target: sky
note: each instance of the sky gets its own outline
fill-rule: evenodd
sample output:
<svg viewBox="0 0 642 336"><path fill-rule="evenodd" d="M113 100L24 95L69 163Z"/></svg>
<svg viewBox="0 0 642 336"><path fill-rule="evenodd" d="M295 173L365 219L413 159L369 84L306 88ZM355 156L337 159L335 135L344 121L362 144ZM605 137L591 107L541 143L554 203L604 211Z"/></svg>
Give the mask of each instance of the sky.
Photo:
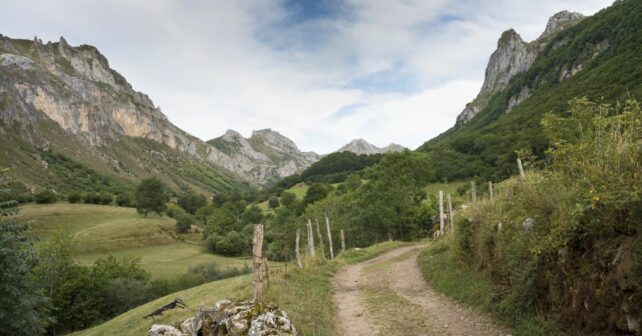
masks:
<svg viewBox="0 0 642 336"><path fill-rule="evenodd" d="M220 136L229 128L248 136L256 129L271 128L294 140L302 150L330 153L353 139L362 138L380 147L394 142L412 149L452 127L465 104L473 99L481 87L487 62L502 32L513 27L527 42L536 38L543 32L549 16L564 9L589 15L611 4L612 0L296 0L113 0L109 1L91 0L0 0L0 34L11 37L57 41L63 35L70 45L90 44L97 47L109 60L110 66L126 77L136 90L146 93L170 120L184 130L204 140Z"/></svg>

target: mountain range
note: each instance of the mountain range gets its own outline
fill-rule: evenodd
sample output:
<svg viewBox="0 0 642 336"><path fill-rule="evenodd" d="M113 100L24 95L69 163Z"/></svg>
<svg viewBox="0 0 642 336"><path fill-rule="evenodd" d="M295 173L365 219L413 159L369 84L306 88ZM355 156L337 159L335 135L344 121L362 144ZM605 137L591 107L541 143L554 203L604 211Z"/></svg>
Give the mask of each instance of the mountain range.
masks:
<svg viewBox="0 0 642 336"><path fill-rule="evenodd" d="M290 139L271 129L254 131L248 139L233 130L205 142L173 125L147 95L134 90L124 77L110 67L107 59L94 46L82 45L73 48L62 38L57 42L43 43L38 37L31 40L14 39L0 35L0 165L11 168L28 187L63 190L74 182L73 171L80 167L93 176L104 176L124 182L136 181L148 176L157 176L175 190L191 189L204 192L220 190L242 190L271 183L284 177L301 172L322 157L318 153L300 151ZM586 96L595 101L613 102L642 96L642 4L639 0L620 1L590 17L565 11L552 15L542 35L530 42L525 42L515 30L509 29L499 37L496 50L490 57L482 87L476 98L466 105L452 128L418 148L434 156L439 175L452 180L477 176L497 180L513 174L517 151L544 157L548 144L541 130L540 119L545 112L563 113L572 98ZM362 139L355 139L336 152L349 151L358 154L373 154L405 150L394 143L380 149Z"/></svg>
<svg viewBox="0 0 642 336"><path fill-rule="evenodd" d="M124 77L110 67L108 61L95 47L87 45L71 47L62 36L59 41L43 43L40 39L26 40L14 39L0 35L0 149L1 166L13 168L19 179L32 188L41 187L63 190L70 184L73 167L85 167L96 174L124 181L136 181L147 176L157 176L175 190L192 189L203 191L240 189L263 185L302 171L321 157L312 152L301 152L293 141L271 129L254 131L251 137L246 139L232 130L217 138L204 142L172 124L146 94L134 90ZM364 142L373 154L383 151Z"/></svg>

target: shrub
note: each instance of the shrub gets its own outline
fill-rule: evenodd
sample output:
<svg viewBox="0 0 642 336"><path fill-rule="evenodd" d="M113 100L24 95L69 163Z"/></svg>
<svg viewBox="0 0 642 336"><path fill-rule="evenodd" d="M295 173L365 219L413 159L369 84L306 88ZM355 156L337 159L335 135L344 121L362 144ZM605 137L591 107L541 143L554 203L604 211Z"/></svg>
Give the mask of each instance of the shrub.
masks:
<svg viewBox="0 0 642 336"><path fill-rule="evenodd" d="M88 192L84 193L82 197L85 204L100 204L100 196L98 193L91 191L93 192Z"/></svg>
<svg viewBox="0 0 642 336"><path fill-rule="evenodd" d="M36 203L41 204L49 204L57 202L58 198L58 197L53 191L49 190L44 190L34 195L34 199Z"/></svg>
<svg viewBox="0 0 642 336"><path fill-rule="evenodd" d="M69 203L76 204L74 203L78 203L82 200L82 196L78 193L73 193L69 195L68 195L67 199Z"/></svg>
<svg viewBox="0 0 642 336"><path fill-rule="evenodd" d="M191 215L189 213L185 213L180 215L176 218L177 222L175 226L175 229L177 233L186 233L190 231L191 227L191 225L195 222L195 218Z"/></svg>
<svg viewBox="0 0 642 336"><path fill-rule="evenodd" d="M111 193L105 192L101 192L99 196L100 200L100 204L107 205L112 204L113 202L113 196Z"/></svg>
<svg viewBox="0 0 642 336"><path fill-rule="evenodd" d="M123 193L116 195L116 201L115 199L116 205L123 207L129 207L133 206L133 204L132 199L130 194Z"/></svg>
<svg viewBox="0 0 642 336"><path fill-rule="evenodd" d="M279 198L275 196L273 196L269 198L268 202L268 206L270 209L274 209L278 207L279 207L280 203Z"/></svg>

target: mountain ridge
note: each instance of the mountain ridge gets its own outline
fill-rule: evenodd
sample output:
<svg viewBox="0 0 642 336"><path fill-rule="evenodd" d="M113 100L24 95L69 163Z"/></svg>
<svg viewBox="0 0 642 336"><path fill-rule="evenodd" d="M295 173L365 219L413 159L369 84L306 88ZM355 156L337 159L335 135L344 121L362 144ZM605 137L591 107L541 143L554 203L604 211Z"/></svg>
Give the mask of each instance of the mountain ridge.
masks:
<svg viewBox="0 0 642 336"><path fill-rule="evenodd" d="M400 145L393 143L391 143L388 145L380 148L376 146L371 144L365 140L361 138L357 139L354 139L334 152L334 153L338 153L348 151L359 155L362 154L370 155L373 154L382 154L390 152L402 151L408 149Z"/></svg>

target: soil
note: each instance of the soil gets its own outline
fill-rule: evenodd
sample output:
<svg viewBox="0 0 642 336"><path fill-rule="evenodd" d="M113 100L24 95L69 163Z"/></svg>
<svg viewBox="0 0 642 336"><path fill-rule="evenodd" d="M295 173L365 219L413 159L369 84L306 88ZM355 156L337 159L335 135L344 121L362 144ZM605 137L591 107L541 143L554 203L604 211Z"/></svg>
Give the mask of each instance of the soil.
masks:
<svg viewBox="0 0 642 336"><path fill-rule="evenodd" d="M337 335L354 336L369 335L450 335L457 336L474 335L485 336L510 335L509 331L484 313L464 305L435 292L424 280L416 260L422 246L415 245L398 248L367 261L342 268L334 277L333 282L335 293L334 298L337 314L336 319Z"/></svg>

